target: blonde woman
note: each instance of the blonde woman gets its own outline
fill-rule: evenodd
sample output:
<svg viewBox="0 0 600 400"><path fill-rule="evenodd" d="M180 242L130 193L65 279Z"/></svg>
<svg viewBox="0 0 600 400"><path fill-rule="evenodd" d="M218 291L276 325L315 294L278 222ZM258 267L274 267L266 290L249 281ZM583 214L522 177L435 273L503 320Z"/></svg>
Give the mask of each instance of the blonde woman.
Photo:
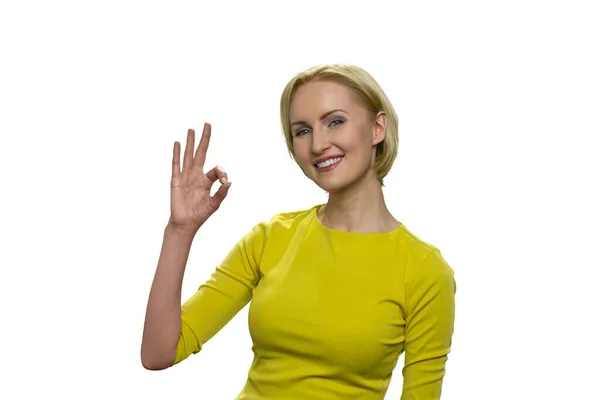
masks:
<svg viewBox="0 0 600 400"><path fill-rule="evenodd" d="M416 237L388 211L382 190L383 182L397 156L398 122L393 106L374 78L361 68L349 65L317 66L295 76L286 86L281 97L281 121L289 153L307 177L329 194L327 202L308 209L278 214L254 226L232 249L205 284L182 305L181 291L185 265L195 233L219 207L231 185L224 170L218 166L204 173L204 163L212 127L206 123L195 155L195 132L189 129L181 171L179 142L174 144L171 191L171 216L164 233L164 241L148 302L140 357L145 368L153 370L165 369L196 353L249 302L249 326L255 355L246 382L237 399L383 400L399 356L405 352L403 399L439 400L454 328L456 284L453 271L437 248ZM218 179L222 185L211 198L210 189Z"/></svg>

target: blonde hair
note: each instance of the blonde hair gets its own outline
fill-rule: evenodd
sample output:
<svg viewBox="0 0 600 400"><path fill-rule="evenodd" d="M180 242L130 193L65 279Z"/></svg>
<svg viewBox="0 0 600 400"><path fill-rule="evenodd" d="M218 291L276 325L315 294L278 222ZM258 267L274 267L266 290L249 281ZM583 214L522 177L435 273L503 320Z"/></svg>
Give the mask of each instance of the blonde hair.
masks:
<svg viewBox="0 0 600 400"><path fill-rule="evenodd" d="M384 140L376 146L376 173L379 181L383 187L383 179L389 172L396 158L398 149L398 117L390 101L375 79L365 70L357 66L345 64L330 64L328 65L318 65L298 74L291 79L285 87L281 96L280 107L280 115L283 132L290 156L298 163L293 150L293 138L290 123L290 106L292 99L298 88L309 82L320 81L329 81L341 84L349 88L359 97L366 109L374 113L382 111L387 115L387 128Z"/></svg>

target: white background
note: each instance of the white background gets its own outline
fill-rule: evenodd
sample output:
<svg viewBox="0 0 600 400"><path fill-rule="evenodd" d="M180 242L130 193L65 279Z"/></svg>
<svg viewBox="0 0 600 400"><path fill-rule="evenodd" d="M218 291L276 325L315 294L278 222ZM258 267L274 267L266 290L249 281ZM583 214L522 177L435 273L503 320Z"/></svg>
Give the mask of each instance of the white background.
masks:
<svg viewBox="0 0 600 400"><path fill-rule="evenodd" d="M400 122L400 154L386 182L385 195L390 211L421 239L438 247L455 271L458 286L455 334L443 389L443 399L599 399L598 259L600 92L600 15L596 1L520 1L385 2L311 1L255 2L48 2L6 1L0 6L1 258L0 398L7 399L59 398L66 399L233 399L243 387L252 358L246 307L201 352L168 371L150 372L142 369L139 353L146 302L169 213L169 185L173 141L184 142L189 126L200 132L206 120L214 125L206 168L223 165L233 183L228 198L195 238L184 282L184 298L191 295L243 234L258 222L280 212L309 208L326 200L325 194L304 176L287 154L279 123L279 94L293 74L320 63L346 62L363 66L381 83L398 111ZM402 356L385 399L400 398Z"/></svg>

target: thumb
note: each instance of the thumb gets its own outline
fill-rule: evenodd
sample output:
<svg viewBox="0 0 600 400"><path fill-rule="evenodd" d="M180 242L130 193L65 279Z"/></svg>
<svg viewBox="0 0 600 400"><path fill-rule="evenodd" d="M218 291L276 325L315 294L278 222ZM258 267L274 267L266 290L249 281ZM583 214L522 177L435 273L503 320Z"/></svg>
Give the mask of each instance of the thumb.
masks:
<svg viewBox="0 0 600 400"><path fill-rule="evenodd" d="M222 184L212 197L211 200L212 205L215 210L218 209L222 202L225 198L226 197L230 187L232 183L231 181L228 181L224 184Z"/></svg>

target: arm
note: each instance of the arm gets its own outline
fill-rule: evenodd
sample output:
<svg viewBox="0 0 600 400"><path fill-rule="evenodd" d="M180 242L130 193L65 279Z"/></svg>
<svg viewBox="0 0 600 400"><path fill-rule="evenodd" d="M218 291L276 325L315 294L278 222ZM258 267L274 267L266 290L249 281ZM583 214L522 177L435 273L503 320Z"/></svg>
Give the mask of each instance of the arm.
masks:
<svg viewBox="0 0 600 400"><path fill-rule="evenodd" d="M250 301L254 288L258 285L261 276L259 270L260 262L267 239L267 224L263 222L258 224L240 240L236 244L222 262L217 266L212 275L181 307L181 330L176 345L176 351L170 365L177 364L191 355L199 352L205 343L217 333Z"/></svg>
<svg viewBox="0 0 600 400"><path fill-rule="evenodd" d="M263 249L266 242L266 223L259 223L239 241L215 270L209 280L200 286L197 292L181 306L181 290L183 275L192 240L190 236L177 232L166 234L163 249L151 291L142 346L142 362L145 368L153 370L165 369L200 351L203 345L221 329L250 301L253 290L260 280L259 267Z"/></svg>
<svg viewBox="0 0 600 400"><path fill-rule="evenodd" d="M170 366L175 356L177 343L181 328L181 296L182 282L185 268L194 236L193 232L179 230L167 224L164 232L163 243L157 267L151 288L146 312L141 351L141 360L144 367L151 370L160 370Z"/></svg>
<svg viewBox="0 0 600 400"><path fill-rule="evenodd" d="M424 259L415 273L408 292L408 313L406 329L405 352L405 364L402 371L404 379L401 400L438 400L441 396L443 378L445 374L445 366L451 346L455 316L455 302L456 284L453 271L443 258L439 250L435 249Z"/></svg>

